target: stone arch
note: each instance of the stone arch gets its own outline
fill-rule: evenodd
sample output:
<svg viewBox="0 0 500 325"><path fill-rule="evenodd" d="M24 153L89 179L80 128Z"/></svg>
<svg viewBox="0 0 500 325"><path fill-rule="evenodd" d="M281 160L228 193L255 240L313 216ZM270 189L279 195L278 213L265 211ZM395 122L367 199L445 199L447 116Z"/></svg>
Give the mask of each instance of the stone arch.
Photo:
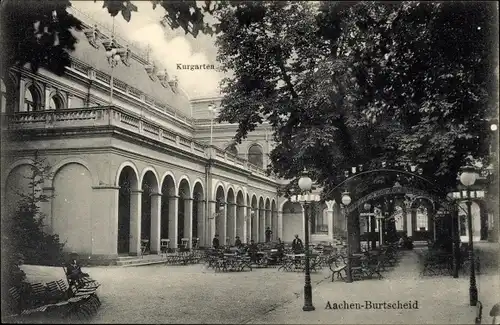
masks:
<svg viewBox="0 0 500 325"><path fill-rule="evenodd" d="M204 218L205 196L203 184L198 178L193 184L192 199L193 197L193 207L192 216L193 220L192 235L193 238L199 238L198 243L205 243L205 230L204 232L205 227Z"/></svg>
<svg viewBox="0 0 500 325"><path fill-rule="evenodd" d="M213 189L213 197L217 197L217 190L218 192L219 188L223 188L222 189L224 193L224 201L226 200L225 195L226 191L226 187L223 182L219 181L217 181Z"/></svg>
<svg viewBox="0 0 500 325"><path fill-rule="evenodd" d="M52 201L52 219L51 221L53 233L58 234L62 242L66 242L64 248L68 251L74 251L78 253L88 255L92 254L92 242L98 238L93 238L92 231L92 209L93 199L92 180L89 169L80 163L73 162L62 165L56 172L53 177L54 197Z"/></svg>
<svg viewBox="0 0 500 325"><path fill-rule="evenodd" d="M161 181L161 192L162 196L161 200L160 233L160 239L170 239L169 248L173 248L177 247L175 237L176 239L176 227L174 226L177 219L176 211L177 199L177 189L175 177L173 173L168 171L163 174Z"/></svg>
<svg viewBox="0 0 500 325"><path fill-rule="evenodd" d="M133 162L129 161L124 161L119 167L117 171L115 182L115 186L119 187L120 185L120 176L124 168L128 167L132 169L134 173L135 177L131 183L136 186L130 189L131 190L135 191L139 190L139 184L140 184L139 180L139 176L140 174L136 166Z"/></svg>
<svg viewBox="0 0 500 325"><path fill-rule="evenodd" d="M264 205L264 233L266 241L269 241L273 239L273 238L272 234L268 239L268 236L266 236L268 229L272 232L272 228L271 209L271 202L269 198L270 197L266 197Z"/></svg>
<svg viewBox="0 0 500 325"><path fill-rule="evenodd" d="M17 194L27 192L31 189L29 182L31 181L27 178L31 175L34 164L32 160L27 159L23 159L16 162L10 166L5 178L2 182L5 182L2 187L2 196L4 204L3 208L4 214L2 214L2 220L4 215L11 217L13 213L17 210L19 201L23 198Z"/></svg>
<svg viewBox="0 0 500 325"><path fill-rule="evenodd" d="M169 171L168 171L163 174L163 175L161 179L161 193L165 195L166 194L170 196L175 196L177 192L177 183L175 177L173 173ZM164 193L164 189L168 187L168 193Z"/></svg>
<svg viewBox="0 0 500 325"><path fill-rule="evenodd" d="M311 234L321 235L328 234L328 217L327 213L328 209L328 204L325 202L314 202L311 206L310 224L310 228Z"/></svg>
<svg viewBox="0 0 500 325"><path fill-rule="evenodd" d="M61 109L68 108L68 105L66 97L58 90L54 90L50 92L49 97L49 107L46 109L53 109L57 110ZM55 104L55 107L51 108L52 104Z"/></svg>
<svg viewBox="0 0 500 325"><path fill-rule="evenodd" d="M203 194L202 200L204 199L205 195L205 189L203 183L200 179L196 179L193 183L193 191L192 196L194 199L195 195L194 196L195 191L196 191Z"/></svg>
<svg viewBox="0 0 500 325"><path fill-rule="evenodd" d="M227 211L226 216L227 217L226 222L226 244L228 241L229 245L234 244L236 233L236 195L234 190L232 186L228 186L227 197L227 202L226 207Z"/></svg>
<svg viewBox="0 0 500 325"><path fill-rule="evenodd" d="M225 205L226 201L226 195L225 188L222 182L218 182L215 189L215 196L214 194L215 202L215 212L214 210L215 218L215 234L219 235L219 241L224 244L226 225L225 227L226 218L226 214L227 210Z"/></svg>
<svg viewBox="0 0 500 325"><path fill-rule="evenodd" d="M149 181L153 182L151 190L152 190L152 193L160 193L161 188L160 185L160 180L158 176L158 174L154 167L145 167L142 171L140 178L140 181L141 187L144 182L146 176L149 171L153 176L149 177Z"/></svg>
<svg viewBox="0 0 500 325"><path fill-rule="evenodd" d="M479 220L480 218L479 227L480 225L479 234L480 240L487 240L488 238L488 226L489 228L488 219L488 207L486 201L483 199L475 199L471 200L474 202L478 205L479 209Z"/></svg>
<svg viewBox="0 0 500 325"><path fill-rule="evenodd" d="M30 158L22 158L24 159L17 160L6 168L5 170L5 174L3 173L1 174L5 175L5 178L2 178L2 189L6 189L6 183L8 175L10 175L13 170L22 165L28 165L33 166L34 164L34 160Z"/></svg>
<svg viewBox="0 0 500 325"><path fill-rule="evenodd" d="M257 166L262 167L263 167L264 163L264 151L262 145L256 142L251 144L248 148L247 153L247 160L251 163Z"/></svg>
<svg viewBox="0 0 500 325"><path fill-rule="evenodd" d="M139 182L140 175L136 167L133 163L126 161L119 167L116 181L116 185L119 189L118 203L117 242L117 254L138 254L140 249L140 231L137 226L141 221L140 209L141 203L137 196L140 195L139 189L141 185Z"/></svg>
<svg viewBox="0 0 500 325"><path fill-rule="evenodd" d="M90 174L92 181L93 186L97 186L98 185L98 181L96 173L93 172L92 169L88 163L83 159L76 157L69 157L71 158L66 158L53 165L51 169L51 174L54 175L56 174L58 170L65 166L67 164L75 163L83 166L87 169ZM51 182L50 187L54 187L53 180L52 178L50 181Z"/></svg>
<svg viewBox="0 0 500 325"><path fill-rule="evenodd" d="M279 215L277 209L277 205L275 199L272 199L271 202L271 225L272 225L271 229L273 232L274 238L280 238L281 235L279 233Z"/></svg>
<svg viewBox="0 0 500 325"><path fill-rule="evenodd" d="M146 250L149 251L157 252L156 245L156 234L155 230L156 224L154 224L154 220L157 216L157 211L154 210L153 199L157 199L156 195L160 194L158 175L153 167L147 167L143 169L140 179L141 192L141 212L140 221L141 225L140 240L147 240Z"/></svg>
<svg viewBox="0 0 500 325"><path fill-rule="evenodd" d="M177 245L181 244L183 238L189 238L192 231L191 229L192 215L191 217L192 209L191 185L188 176L181 176L179 180L178 187L178 214L177 218L178 224L178 231Z"/></svg>
<svg viewBox="0 0 500 325"><path fill-rule="evenodd" d="M27 80L25 84L25 88L24 89L25 93L23 95L23 107L19 111L38 111L43 109L44 103L44 91L42 86L37 82L31 80ZM26 99L32 99L30 101ZM29 98L26 97L29 95Z"/></svg>

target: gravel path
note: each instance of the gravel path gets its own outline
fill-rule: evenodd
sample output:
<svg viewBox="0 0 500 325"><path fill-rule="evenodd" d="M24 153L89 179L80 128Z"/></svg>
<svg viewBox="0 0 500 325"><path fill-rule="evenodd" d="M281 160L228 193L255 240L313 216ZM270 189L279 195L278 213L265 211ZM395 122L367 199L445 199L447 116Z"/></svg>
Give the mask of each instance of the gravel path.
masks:
<svg viewBox="0 0 500 325"><path fill-rule="evenodd" d="M208 270L202 265L178 266L153 265L147 266L122 268L112 267L97 267L88 269L90 275L104 285L98 290L102 305L97 316L93 319L93 323L245 323L302 295L304 279L303 274L296 272L285 272L272 268L241 272L216 273L212 270ZM313 284L320 282L328 275L326 271L312 274Z"/></svg>

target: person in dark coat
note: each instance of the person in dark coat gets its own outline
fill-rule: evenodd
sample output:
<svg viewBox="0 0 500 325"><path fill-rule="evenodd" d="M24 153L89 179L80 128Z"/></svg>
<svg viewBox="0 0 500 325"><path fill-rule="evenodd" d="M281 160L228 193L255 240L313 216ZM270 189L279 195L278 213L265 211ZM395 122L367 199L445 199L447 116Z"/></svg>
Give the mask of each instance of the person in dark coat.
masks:
<svg viewBox="0 0 500 325"><path fill-rule="evenodd" d="M252 239L249 246L247 251L249 255L252 262L256 262L257 258L257 254L259 250L258 246L257 245L253 239Z"/></svg>
<svg viewBox="0 0 500 325"><path fill-rule="evenodd" d="M90 276L82 271L80 266L77 262L77 256L73 253L70 258L70 262L66 265L66 273L68 280L69 283L72 284L81 285L82 283L82 279Z"/></svg>
<svg viewBox="0 0 500 325"><path fill-rule="evenodd" d="M265 231L265 240L266 242L270 242L271 241L271 237L273 232L271 231L270 227L267 227Z"/></svg>
<svg viewBox="0 0 500 325"><path fill-rule="evenodd" d="M214 249L218 249L220 246L219 240L219 236L217 233L213 239L212 244Z"/></svg>
<svg viewBox="0 0 500 325"><path fill-rule="evenodd" d="M235 247L240 248L242 245L242 243L239 236L236 236L235 243Z"/></svg>
<svg viewBox="0 0 500 325"><path fill-rule="evenodd" d="M295 236L295 238L292 243L292 250L293 250L295 254L303 253L304 248L302 240L299 237L297 233Z"/></svg>

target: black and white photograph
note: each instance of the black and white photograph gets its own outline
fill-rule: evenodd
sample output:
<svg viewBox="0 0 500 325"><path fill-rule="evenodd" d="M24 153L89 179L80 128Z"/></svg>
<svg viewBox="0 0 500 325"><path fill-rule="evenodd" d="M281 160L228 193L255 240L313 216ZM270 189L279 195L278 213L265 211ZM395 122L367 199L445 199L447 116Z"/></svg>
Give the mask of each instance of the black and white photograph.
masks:
<svg viewBox="0 0 500 325"><path fill-rule="evenodd" d="M0 0L1 161L1 323L84 324L500 324L499 49L499 4L495 1L316 1Z"/></svg>

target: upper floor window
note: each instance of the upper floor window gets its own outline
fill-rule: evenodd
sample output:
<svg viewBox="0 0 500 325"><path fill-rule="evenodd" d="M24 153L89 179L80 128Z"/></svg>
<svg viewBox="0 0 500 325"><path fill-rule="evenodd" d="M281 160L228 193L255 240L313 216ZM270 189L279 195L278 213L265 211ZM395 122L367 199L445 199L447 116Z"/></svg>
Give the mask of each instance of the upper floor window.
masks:
<svg viewBox="0 0 500 325"><path fill-rule="evenodd" d="M248 148L248 161L251 163L260 167L263 167L263 154L261 146L257 144L254 144Z"/></svg>
<svg viewBox="0 0 500 325"><path fill-rule="evenodd" d="M26 89L25 96L24 107L24 111L35 111L40 110L41 106L41 97L36 89L34 85L32 85Z"/></svg>
<svg viewBox="0 0 500 325"><path fill-rule="evenodd" d="M57 110L62 109L64 105L62 99L57 95L50 97L49 105L49 109L52 110Z"/></svg>

